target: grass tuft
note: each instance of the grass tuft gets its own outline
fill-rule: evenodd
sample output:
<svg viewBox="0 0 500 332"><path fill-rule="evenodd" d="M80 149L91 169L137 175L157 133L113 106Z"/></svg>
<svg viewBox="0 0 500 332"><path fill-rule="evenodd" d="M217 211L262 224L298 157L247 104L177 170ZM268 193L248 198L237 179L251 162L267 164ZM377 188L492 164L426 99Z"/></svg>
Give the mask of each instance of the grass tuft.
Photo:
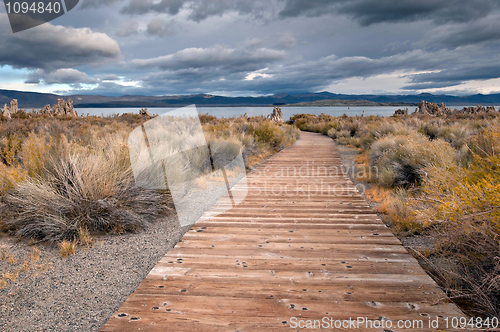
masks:
<svg viewBox="0 0 500 332"><path fill-rule="evenodd" d="M76 250L77 244L76 242L72 242L64 240L63 241L59 243L60 253L61 257L66 257L75 254Z"/></svg>

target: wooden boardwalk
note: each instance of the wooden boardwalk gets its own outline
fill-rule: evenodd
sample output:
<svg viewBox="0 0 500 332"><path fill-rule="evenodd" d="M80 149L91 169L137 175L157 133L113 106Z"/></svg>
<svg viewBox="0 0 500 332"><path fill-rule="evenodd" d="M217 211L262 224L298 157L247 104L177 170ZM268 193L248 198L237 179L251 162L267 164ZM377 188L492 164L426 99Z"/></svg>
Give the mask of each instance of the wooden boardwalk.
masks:
<svg viewBox="0 0 500 332"><path fill-rule="evenodd" d="M326 136L310 133L302 133L302 137L292 146L273 156L248 175L249 194L240 205L216 217L209 216L221 206L214 205L158 263L137 289L103 327L101 331L247 331L288 330L295 327L306 327L307 320L320 320L324 327L334 328L337 320L359 319L359 325L347 325L335 330L356 331L431 331L429 320L439 319L441 329L446 317L460 317L464 314L451 302L372 210L343 170L341 159L333 141ZM399 320L412 320L413 327L404 329L396 327ZM387 319L393 324L389 329ZM362 319L371 321L363 324Z"/></svg>

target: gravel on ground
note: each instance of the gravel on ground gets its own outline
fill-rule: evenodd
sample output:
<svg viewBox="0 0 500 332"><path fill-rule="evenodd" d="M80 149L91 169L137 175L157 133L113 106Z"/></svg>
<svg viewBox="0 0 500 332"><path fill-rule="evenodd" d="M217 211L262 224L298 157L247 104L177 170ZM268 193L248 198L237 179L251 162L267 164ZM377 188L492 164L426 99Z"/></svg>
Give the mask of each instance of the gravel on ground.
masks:
<svg viewBox="0 0 500 332"><path fill-rule="evenodd" d="M14 281L8 280L0 292L0 331L97 331L125 301L165 253L176 244L189 227L180 228L175 215L148 225L147 229L134 234L108 235L95 237L93 245L86 247L78 245L75 254L61 258L58 247L40 244L31 246L26 240L21 241L4 235L0 237L0 253L3 257L0 261L0 274L5 276L17 271L19 275ZM39 251L40 257L33 253L34 247Z"/></svg>

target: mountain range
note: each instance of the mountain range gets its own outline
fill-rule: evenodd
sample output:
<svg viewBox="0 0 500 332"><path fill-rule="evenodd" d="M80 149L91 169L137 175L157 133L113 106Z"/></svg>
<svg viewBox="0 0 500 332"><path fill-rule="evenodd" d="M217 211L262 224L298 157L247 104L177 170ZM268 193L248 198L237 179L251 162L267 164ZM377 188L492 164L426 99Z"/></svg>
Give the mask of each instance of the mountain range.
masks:
<svg viewBox="0 0 500 332"><path fill-rule="evenodd" d="M339 94L327 92L295 94L282 93L273 95L250 97L229 97L206 94L167 96L137 96L128 95L116 97L93 95L72 95L64 96L53 94L7 90L0 90L0 105L8 103L13 99L17 99L21 108L41 108L47 104L55 105L57 98L72 99L76 108L129 108L145 107L149 108L158 107L179 107L194 104L199 107L222 107L290 105L303 106L342 106L415 105L422 100L429 102L444 103L451 106L456 105L500 105L500 94L478 94L467 96L437 95L426 93L414 95L361 95Z"/></svg>

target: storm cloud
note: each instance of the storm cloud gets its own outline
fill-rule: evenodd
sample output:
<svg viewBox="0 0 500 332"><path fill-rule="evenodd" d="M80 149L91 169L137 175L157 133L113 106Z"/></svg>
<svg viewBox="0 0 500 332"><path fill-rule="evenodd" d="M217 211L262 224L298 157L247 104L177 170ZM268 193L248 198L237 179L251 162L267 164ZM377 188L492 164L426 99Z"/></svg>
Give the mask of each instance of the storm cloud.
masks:
<svg viewBox="0 0 500 332"><path fill-rule="evenodd" d="M9 65L15 68L42 69L49 71L77 66L96 64L101 64L120 58L121 52L118 43L105 34L93 31L89 28L80 28L76 29L72 27L55 26L49 23L22 33L13 34L9 31L6 23L7 17L0 15L0 25L3 29L0 34L0 45L6 45L0 48L0 65Z"/></svg>
<svg viewBox="0 0 500 332"><path fill-rule="evenodd" d="M496 60L500 51L500 0L400 0L268 0L245 1L205 0L88 0L80 2L78 9L52 22L18 34L10 34L5 13L0 13L0 40L4 46L0 51L0 65L28 72L26 82L34 86L66 85L73 93L139 94L166 94L217 93L233 95L329 91L349 93L351 80L365 80L385 76L399 87L385 93L407 93L411 91L437 92L458 91L468 82L482 81L488 92L499 92L495 80L500 78L500 68ZM375 83L365 93L381 92ZM342 85L343 91L332 90Z"/></svg>
<svg viewBox="0 0 500 332"><path fill-rule="evenodd" d="M284 59L286 55L283 51L273 50L264 48L250 49L235 49L217 45L210 48L190 48L179 51L173 54L149 59L137 59L130 62L133 66L141 69L150 68L157 68L165 70L177 70L190 69L211 68L212 70L219 69L226 69L232 72L253 71L261 69L273 62Z"/></svg>
<svg viewBox="0 0 500 332"><path fill-rule="evenodd" d="M405 22L419 20L431 20L437 24L443 24L451 22L466 22L483 17L500 7L500 2L493 0L401 0L397 1L391 0L272 0L265 1L261 0L250 1L240 0L226 1L222 0L131 0L121 9L122 13L133 15L142 15L152 12L176 15L183 9L190 11L189 18L198 22L212 16L220 16L229 12L234 12L243 15L251 15L257 18L262 17L295 18L303 16L314 17L328 15L345 15L350 17L365 26L377 23L388 22ZM92 0L91 3L101 4L117 2L122 0L109 0L100 2Z"/></svg>
<svg viewBox="0 0 500 332"><path fill-rule="evenodd" d="M303 15L312 17L330 14L343 14L352 18L365 26L377 23L388 22L403 22L419 20L431 20L437 24L443 24L451 22L465 22L483 17L492 11L498 9L500 5L497 1L485 0L449 0L445 1L437 0L401 0L397 1L389 0L379 0L375 1L369 0L285 0L285 6L279 15L282 17L298 17Z"/></svg>
<svg viewBox="0 0 500 332"><path fill-rule="evenodd" d="M159 1L153 0L129 0L128 4L121 9L121 13L132 15L141 15L153 12L158 13L164 13L172 15L177 15L183 8L190 11L189 19L199 22L213 16L221 16L228 12L235 12L239 14L250 14L256 17L260 17L265 13L269 12L279 0L275 1L271 0L257 0L253 1L241 0L233 0L229 1L221 0L163 0Z"/></svg>

